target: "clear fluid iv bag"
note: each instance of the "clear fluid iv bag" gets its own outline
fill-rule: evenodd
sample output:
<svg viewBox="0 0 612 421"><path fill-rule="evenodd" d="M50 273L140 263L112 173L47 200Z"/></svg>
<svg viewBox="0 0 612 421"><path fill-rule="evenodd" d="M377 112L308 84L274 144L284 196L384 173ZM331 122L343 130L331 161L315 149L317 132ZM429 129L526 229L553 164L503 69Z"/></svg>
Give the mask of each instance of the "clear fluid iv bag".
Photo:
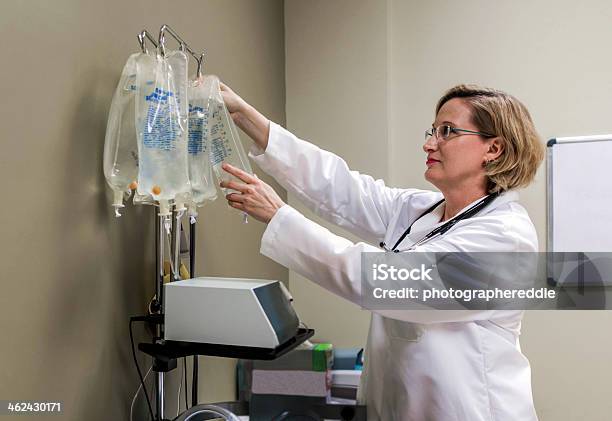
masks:
<svg viewBox="0 0 612 421"><path fill-rule="evenodd" d="M234 180L242 182L222 169L222 163L226 162L251 174L253 173L252 169L241 143L238 131L226 107L221 94L220 87L220 83L218 77L211 75L206 77L205 82L210 84L210 93L208 102L209 128L208 132L210 149L210 157L213 170L219 182ZM225 195L232 191L227 189L222 189Z"/></svg>
<svg viewBox="0 0 612 421"><path fill-rule="evenodd" d="M153 195L147 194L149 195L143 195L139 194L137 190L135 190L133 196L133 204L136 205L156 205L156 203L152 196Z"/></svg>
<svg viewBox="0 0 612 421"><path fill-rule="evenodd" d="M182 208L183 202L190 193L187 160L188 111L187 90L187 56L182 51L171 51L164 57L141 56L137 62L136 93L136 129L139 155L138 194L142 196L151 195L153 199L159 202L161 215L170 215L170 204L174 203L178 208Z"/></svg>
<svg viewBox="0 0 612 421"><path fill-rule="evenodd" d="M191 186L191 196L188 201L190 217L197 216L196 207L202 206L206 200L215 200L217 196L217 191L213 177L210 159L210 149L208 133L209 127L209 116L207 109L212 85L209 78L199 78L189 82L188 94L189 102L189 110L188 157L189 178Z"/></svg>
<svg viewBox="0 0 612 421"><path fill-rule="evenodd" d="M137 60L144 53L136 53L129 57L124 67L111 103L106 130L103 163L104 174L107 182L114 194L113 205L116 217L120 216L119 209L124 207L123 202L124 197L128 197L131 192L137 188L138 166L138 147L136 139L135 122L135 105Z"/></svg>

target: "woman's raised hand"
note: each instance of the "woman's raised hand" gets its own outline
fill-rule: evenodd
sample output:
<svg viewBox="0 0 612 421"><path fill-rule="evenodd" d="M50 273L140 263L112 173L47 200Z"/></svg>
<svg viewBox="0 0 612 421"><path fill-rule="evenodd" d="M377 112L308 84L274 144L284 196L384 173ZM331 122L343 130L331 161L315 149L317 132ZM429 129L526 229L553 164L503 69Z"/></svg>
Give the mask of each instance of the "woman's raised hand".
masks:
<svg viewBox="0 0 612 421"><path fill-rule="evenodd" d="M267 146L269 133L269 120L245 101L230 88L222 82L220 85L222 97L229 112L235 124L247 134L261 149L265 150Z"/></svg>
<svg viewBox="0 0 612 421"><path fill-rule="evenodd" d="M248 104L228 86L221 82L220 85L220 90L225 104L228 110L234 119L236 115L246 109Z"/></svg>

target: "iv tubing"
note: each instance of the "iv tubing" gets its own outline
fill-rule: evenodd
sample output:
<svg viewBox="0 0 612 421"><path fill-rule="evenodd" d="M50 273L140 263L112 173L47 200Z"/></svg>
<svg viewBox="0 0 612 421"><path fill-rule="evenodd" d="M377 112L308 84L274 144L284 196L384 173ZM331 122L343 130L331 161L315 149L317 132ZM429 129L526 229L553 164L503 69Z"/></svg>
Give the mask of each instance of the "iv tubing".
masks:
<svg viewBox="0 0 612 421"><path fill-rule="evenodd" d="M180 256L180 238L182 226L181 223L181 219L184 213L184 210L179 210L176 214L175 230L174 237L175 242L174 247L174 280L177 281L181 280L180 273L179 254Z"/></svg>

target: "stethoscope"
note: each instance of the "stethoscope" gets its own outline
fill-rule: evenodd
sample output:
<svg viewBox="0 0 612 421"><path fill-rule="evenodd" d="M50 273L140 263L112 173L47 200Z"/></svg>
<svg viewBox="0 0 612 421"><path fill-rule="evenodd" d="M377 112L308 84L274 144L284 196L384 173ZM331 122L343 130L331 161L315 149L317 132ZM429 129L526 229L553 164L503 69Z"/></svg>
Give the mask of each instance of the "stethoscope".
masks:
<svg viewBox="0 0 612 421"><path fill-rule="evenodd" d="M384 241L378 245L386 251L392 251L396 253L403 251L411 250L437 236L441 236L450 230L454 225L463 220L469 219L489 204L497 197L499 196L499 192L495 192L485 197L465 211L451 219L442 225L434 229L418 241L412 244L409 248L400 250L396 249L399 245L411 231L412 226L420 219L430 213L442 203L444 199L439 201L429 208L414 221L411 224L399 238L392 248L388 248Z"/></svg>

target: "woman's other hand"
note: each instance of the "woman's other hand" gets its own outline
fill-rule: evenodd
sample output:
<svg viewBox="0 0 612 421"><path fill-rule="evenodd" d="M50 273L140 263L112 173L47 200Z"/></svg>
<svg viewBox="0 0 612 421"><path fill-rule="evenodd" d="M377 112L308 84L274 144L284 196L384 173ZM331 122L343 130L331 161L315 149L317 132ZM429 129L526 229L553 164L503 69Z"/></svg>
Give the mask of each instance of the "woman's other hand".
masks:
<svg viewBox="0 0 612 421"><path fill-rule="evenodd" d="M253 107L238 95L229 87L223 83L220 83L221 93L227 109L236 125L242 129L263 151L267 147L269 132L269 120Z"/></svg>
<svg viewBox="0 0 612 421"><path fill-rule="evenodd" d="M243 182L233 181L225 181L220 183L221 187L238 191L225 195L229 205L234 208L241 210L258 220L265 223L269 223L279 209L285 204L271 186L259 179L256 175L252 175L229 164L223 162L222 166L223 170L241 180Z"/></svg>

